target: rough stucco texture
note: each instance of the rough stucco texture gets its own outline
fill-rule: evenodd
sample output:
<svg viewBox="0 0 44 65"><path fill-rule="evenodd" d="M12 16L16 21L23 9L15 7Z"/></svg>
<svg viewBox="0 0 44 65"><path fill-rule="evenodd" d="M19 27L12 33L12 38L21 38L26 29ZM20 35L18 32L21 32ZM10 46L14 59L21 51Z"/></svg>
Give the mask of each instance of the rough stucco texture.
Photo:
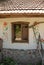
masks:
<svg viewBox="0 0 44 65"><path fill-rule="evenodd" d="M43 21L44 23L44 18L40 17L34 17L36 18L31 17L33 18L29 17L31 18L27 17L29 18L22 17L20 18L4 18L0 19L0 36L3 40L3 48L18 49L26 49L24 50L29 49L36 49L36 45L37 47L36 42L34 38L33 30L31 29L29 29L29 43L24 43L26 44L22 43L12 43L12 39L11 41L12 37L11 26L11 22L15 22L19 21L22 22L20 21L29 22L31 23L29 25L33 24L35 21L40 22L42 22ZM38 28L39 28L39 31L42 39L43 38L44 40L44 24L40 24ZM8 24L8 30L6 31L7 32L6 37L3 35L3 32L6 32L4 30L3 27L4 29L3 24L5 22L9 23ZM44 45L43 43L43 47L44 49Z"/></svg>

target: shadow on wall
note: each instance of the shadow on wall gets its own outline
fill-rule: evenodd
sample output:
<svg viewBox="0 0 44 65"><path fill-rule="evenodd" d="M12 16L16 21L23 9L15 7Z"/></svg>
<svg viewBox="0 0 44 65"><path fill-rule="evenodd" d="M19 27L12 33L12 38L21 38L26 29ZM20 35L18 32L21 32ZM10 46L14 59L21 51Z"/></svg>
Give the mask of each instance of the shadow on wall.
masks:
<svg viewBox="0 0 44 65"><path fill-rule="evenodd" d="M8 0L0 0L0 2L4 2Z"/></svg>

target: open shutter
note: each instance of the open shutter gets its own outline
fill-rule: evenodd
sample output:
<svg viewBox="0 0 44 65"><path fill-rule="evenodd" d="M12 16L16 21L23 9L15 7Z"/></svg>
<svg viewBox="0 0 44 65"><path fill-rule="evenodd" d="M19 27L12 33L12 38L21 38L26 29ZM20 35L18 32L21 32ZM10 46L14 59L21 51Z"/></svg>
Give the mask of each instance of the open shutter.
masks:
<svg viewBox="0 0 44 65"><path fill-rule="evenodd" d="M14 42L15 38L15 28L13 23L12 25L12 42Z"/></svg>
<svg viewBox="0 0 44 65"><path fill-rule="evenodd" d="M28 24L22 24L22 40L28 40Z"/></svg>

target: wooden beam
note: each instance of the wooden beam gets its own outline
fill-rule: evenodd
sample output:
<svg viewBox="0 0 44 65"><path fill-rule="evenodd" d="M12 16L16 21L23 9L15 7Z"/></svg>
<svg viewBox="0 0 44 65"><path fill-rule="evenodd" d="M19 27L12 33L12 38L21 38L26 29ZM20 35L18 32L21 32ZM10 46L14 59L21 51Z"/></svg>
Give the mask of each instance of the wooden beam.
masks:
<svg viewBox="0 0 44 65"><path fill-rule="evenodd" d="M2 13L1 15L0 13L0 18L9 18L20 17L44 17L44 13Z"/></svg>

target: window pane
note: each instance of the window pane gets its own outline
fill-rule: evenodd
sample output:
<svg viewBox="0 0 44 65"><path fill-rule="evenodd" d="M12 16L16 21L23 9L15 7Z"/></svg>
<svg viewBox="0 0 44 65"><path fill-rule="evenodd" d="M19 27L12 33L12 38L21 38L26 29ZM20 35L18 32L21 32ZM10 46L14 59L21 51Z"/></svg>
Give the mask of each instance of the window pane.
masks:
<svg viewBox="0 0 44 65"><path fill-rule="evenodd" d="M21 40L21 24L16 24L14 25L15 33L15 40Z"/></svg>

